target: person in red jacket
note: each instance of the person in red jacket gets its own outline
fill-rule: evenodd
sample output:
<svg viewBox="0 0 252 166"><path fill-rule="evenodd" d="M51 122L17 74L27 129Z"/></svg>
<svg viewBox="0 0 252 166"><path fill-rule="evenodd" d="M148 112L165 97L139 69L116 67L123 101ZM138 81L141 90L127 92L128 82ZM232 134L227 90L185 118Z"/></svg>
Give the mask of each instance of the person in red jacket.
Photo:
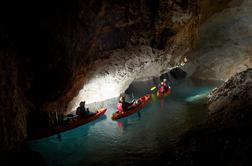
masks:
<svg viewBox="0 0 252 166"><path fill-rule="evenodd" d="M159 89L158 92L161 93L165 93L169 91L170 90L170 86L168 84L166 79L162 79L164 80L162 81L160 87L159 85Z"/></svg>
<svg viewBox="0 0 252 166"><path fill-rule="evenodd" d="M168 84L166 79L163 79L163 84L165 92L167 92L170 88L170 86Z"/></svg>
<svg viewBox="0 0 252 166"><path fill-rule="evenodd" d="M158 91L160 93L165 93L165 87L163 82L161 82L159 86Z"/></svg>

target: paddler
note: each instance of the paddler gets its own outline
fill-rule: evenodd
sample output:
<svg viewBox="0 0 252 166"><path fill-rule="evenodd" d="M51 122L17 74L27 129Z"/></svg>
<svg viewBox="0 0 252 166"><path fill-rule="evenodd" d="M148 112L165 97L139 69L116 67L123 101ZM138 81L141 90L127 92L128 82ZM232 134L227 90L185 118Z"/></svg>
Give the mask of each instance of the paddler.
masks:
<svg viewBox="0 0 252 166"><path fill-rule="evenodd" d="M85 101L81 101L79 105L79 106L76 111L76 115L78 115L82 117L86 117L90 115L93 115L95 113L90 112L88 107L87 109L85 106Z"/></svg>
<svg viewBox="0 0 252 166"><path fill-rule="evenodd" d="M168 84L166 79L163 79L163 84L165 92L167 92L170 88L170 86Z"/></svg>
<svg viewBox="0 0 252 166"><path fill-rule="evenodd" d="M131 109L133 107L135 100L134 100L131 102L126 102L125 100L125 96L120 96L118 105L117 106L118 111L121 112L127 111Z"/></svg>

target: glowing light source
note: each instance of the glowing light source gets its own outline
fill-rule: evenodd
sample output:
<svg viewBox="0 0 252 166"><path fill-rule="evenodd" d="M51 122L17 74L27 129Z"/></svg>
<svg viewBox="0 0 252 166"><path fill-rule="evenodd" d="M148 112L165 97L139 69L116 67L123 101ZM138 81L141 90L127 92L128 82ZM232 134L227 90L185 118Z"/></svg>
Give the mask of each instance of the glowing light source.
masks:
<svg viewBox="0 0 252 166"><path fill-rule="evenodd" d="M111 75L100 76L94 77L88 82L85 84L82 90L80 90L79 94L71 101L68 107L68 112L76 111L75 110L81 101L86 101L86 104L88 104L96 102L101 102L106 100L110 98L118 97L122 92L126 90L131 82L131 80L128 85L124 84L124 85L119 84L122 83L115 80L117 79L111 74Z"/></svg>

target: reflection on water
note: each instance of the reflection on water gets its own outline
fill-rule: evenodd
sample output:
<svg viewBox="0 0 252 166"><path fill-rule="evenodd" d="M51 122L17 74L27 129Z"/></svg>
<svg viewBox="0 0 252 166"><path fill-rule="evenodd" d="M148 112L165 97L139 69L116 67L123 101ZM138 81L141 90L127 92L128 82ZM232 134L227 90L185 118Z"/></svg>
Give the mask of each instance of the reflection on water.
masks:
<svg viewBox="0 0 252 166"><path fill-rule="evenodd" d="M209 82L197 80L191 80L178 81L171 84L172 90L172 94L165 98L159 99L153 94L150 102L139 112L125 118L114 121L110 119L112 113L116 111L117 98L111 99L105 102L88 105L92 109L96 109L100 107L107 107L108 109L105 116L95 121L72 130L67 131L57 135L42 139L29 142L28 146L33 150L41 153L49 165L90 165L94 164L105 165L111 165L120 163L124 163L125 165L134 163L154 160L166 153L168 147L176 142L179 135L187 130L191 127L206 120L207 115L204 94L220 84L220 82ZM135 83L126 91L129 102L133 97L137 98L151 92L150 88L154 86L153 82L139 82ZM188 98L193 98L193 100L188 100ZM192 97L197 95L201 97Z"/></svg>

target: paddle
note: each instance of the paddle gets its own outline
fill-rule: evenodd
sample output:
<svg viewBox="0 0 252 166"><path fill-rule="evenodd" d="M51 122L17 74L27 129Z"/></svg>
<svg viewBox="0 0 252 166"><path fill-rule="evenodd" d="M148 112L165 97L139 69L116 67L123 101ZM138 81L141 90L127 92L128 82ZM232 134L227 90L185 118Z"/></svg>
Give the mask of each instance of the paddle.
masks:
<svg viewBox="0 0 252 166"><path fill-rule="evenodd" d="M135 99L133 92L132 93L132 98Z"/></svg>
<svg viewBox="0 0 252 166"><path fill-rule="evenodd" d="M154 91L156 88L156 86L154 86L149 90Z"/></svg>
<svg viewBox="0 0 252 166"><path fill-rule="evenodd" d="M136 101L136 100L132 91L132 97L135 105Z"/></svg>
<svg viewBox="0 0 252 166"><path fill-rule="evenodd" d="M139 120L141 117L140 111L139 110L137 113ZM132 93L132 97L135 101L135 98L133 92Z"/></svg>
<svg viewBox="0 0 252 166"><path fill-rule="evenodd" d="M157 88L158 84L156 80L155 81L155 77L153 77L153 82L154 86L152 88L151 86L151 90L150 88L151 92L155 92L155 91Z"/></svg>
<svg viewBox="0 0 252 166"><path fill-rule="evenodd" d="M138 118L139 120L141 117L140 111L137 112Z"/></svg>
<svg viewBox="0 0 252 166"><path fill-rule="evenodd" d="M62 138L61 140L61 133L58 133L57 136L58 141L61 142Z"/></svg>

